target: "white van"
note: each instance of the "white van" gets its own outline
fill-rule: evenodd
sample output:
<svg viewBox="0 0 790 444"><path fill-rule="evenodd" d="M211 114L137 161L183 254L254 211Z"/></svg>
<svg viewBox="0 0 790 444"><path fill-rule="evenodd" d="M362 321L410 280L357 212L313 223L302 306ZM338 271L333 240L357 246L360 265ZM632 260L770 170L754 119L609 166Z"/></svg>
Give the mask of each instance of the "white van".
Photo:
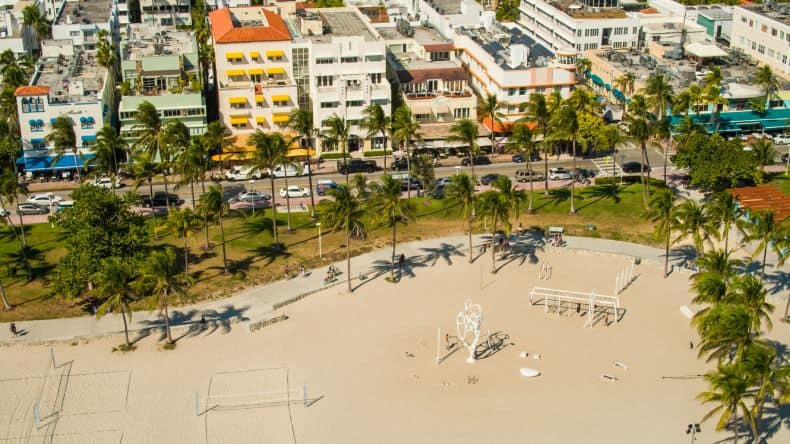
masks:
<svg viewBox="0 0 790 444"><path fill-rule="evenodd" d="M260 179L262 176L261 172L253 167L249 166L234 166L229 169L225 174L226 178L231 181L240 180L256 179Z"/></svg>
<svg viewBox="0 0 790 444"><path fill-rule="evenodd" d="M296 164L286 164L282 165L278 165L269 173L274 176L279 178L289 176L287 177L291 177L300 176L303 172L303 166Z"/></svg>

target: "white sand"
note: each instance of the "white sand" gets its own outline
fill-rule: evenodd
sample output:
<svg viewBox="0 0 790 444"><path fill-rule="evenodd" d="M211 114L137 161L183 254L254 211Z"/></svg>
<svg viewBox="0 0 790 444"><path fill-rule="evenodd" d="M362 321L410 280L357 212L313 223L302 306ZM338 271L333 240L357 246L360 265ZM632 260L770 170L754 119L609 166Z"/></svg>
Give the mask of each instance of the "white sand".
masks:
<svg viewBox="0 0 790 444"><path fill-rule="evenodd" d="M109 353L119 337L76 346L54 346L58 364L71 360L71 364L47 371L48 347L22 346L0 349L0 443L43 442L47 433L55 435L54 443L265 443L455 443L684 442L686 424L699 420L707 409L693 398L705 388L702 379L661 379L665 376L698 375L710 368L689 349L689 340L698 341L680 307L689 304L688 275L677 273L665 280L658 265L644 264L634 267L635 281L620 297L626 312L618 325L583 328L586 319L573 312L567 318L544 314L543 305L530 306L526 295L533 285L611 294L616 274L627 265L625 257L548 252L537 255L554 267L549 281L537 281L538 265L511 263L496 275L489 274L489 255L470 265L459 256L450 267L441 259L434 267L414 268L415 276L395 285L378 278L349 295L337 286L282 309L291 319L251 334L239 323L229 332L183 338L175 351L160 351L157 334L139 341L137 351L127 354ZM437 326L454 335L455 317L467 296L483 306L482 334L502 332L509 336L504 349L471 365L466 363L464 349L435 366ZM223 398L228 404L255 403L266 397L283 397L287 386L298 398L305 382L311 398L321 396L309 409L298 403L258 408L212 410L195 417L194 392L199 391L201 412L205 409L210 379L215 400L232 393L249 395ZM57 421L34 432L31 405L37 398L51 411L61 405ZM707 422L698 442L712 442L726 436L713 431L715 422ZM776 322L771 336L786 341L790 337L788 324ZM542 375L529 379L518 375L521 367L538 369ZM226 374L221 372L283 367L291 370ZM780 443L790 436L787 426L771 439ZM602 372L618 377L617 383L600 379ZM49 378L6 380L49 373ZM6 440L27 434L36 435L30 440ZM629 370L613 367L615 361L625 364Z"/></svg>

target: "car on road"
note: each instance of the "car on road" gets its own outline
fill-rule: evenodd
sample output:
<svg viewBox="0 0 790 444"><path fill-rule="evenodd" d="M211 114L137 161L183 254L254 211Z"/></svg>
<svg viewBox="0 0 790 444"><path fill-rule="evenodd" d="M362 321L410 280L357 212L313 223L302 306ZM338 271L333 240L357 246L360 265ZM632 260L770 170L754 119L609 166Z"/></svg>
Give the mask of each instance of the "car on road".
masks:
<svg viewBox="0 0 790 444"><path fill-rule="evenodd" d="M790 155L787 153L786 153L781 156L781 161L785 163L789 162L788 161L788 158Z"/></svg>
<svg viewBox="0 0 790 444"><path fill-rule="evenodd" d="M260 179L263 177L262 173L256 168L249 166L235 166L230 168L225 174L226 179L233 181L237 180Z"/></svg>
<svg viewBox="0 0 790 444"><path fill-rule="evenodd" d="M520 153L520 154L513 155L511 159L513 163L523 163L527 160L525 155ZM531 157L531 161L538 161L542 158L540 158L540 154L536 152L532 152Z"/></svg>
<svg viewBox="0 0 790 444"><path fill-rule="evenodd" d="M310 190L305 187L294 186L290 186L287 188L281 188L279 192L280 197L298 198L299 197L310 197Z"/></svg>
<svg viewBox="0 0 790 444"><path fill-rule="evenodd" d="M486 156L474 156L473 161L474 165L487 165L492 163L490 159ZM470 166L470 161L469 157L464 157L460 163L464 166Z"/></svg>
<svg viewBox="0 0 790 444"><path fill-rule="evenodd" d="M439 178L434 181L434 185L435 187L444 186L448 185L451 181L451 177L442 177L444 178Z"/></svg>
<svg viewBox="0 0 790 444"><path fill-rule="evenodd" d="M336 166L337 171L341 174L366 173L373 173L377 168L376 160L350 159L342 160L337 161Z"/></svg>
<svg viewBox="0 0 790 444"><path fill-rule="evenodd" d="M790 144L790 135L778 135L774 137L774 143L778 145L785 145Z"/></svg>
<svg viewBox="0 0 790 444"><path fill-rule="evenodd" d="M567 180L572 178L572 173L568 170L564 168L551 168L549 171L549 179L554 180Z"/></svg>
<svg viewBox="0 0 790 444"><path fill-rule="evenodd" d="M142 206L145 208L158 207L167 206L169 201L169 205L178 205L184 202L177 195L172 193L168 194L162 191L158 191L154 193L153 199L148 195L141 195Z"/></svg>
<svg viewBox="0 0 790 444"><path fill-rule="evenodd" d="M402 191L406 191L410 189L413 190L422 190L422 183L418 180L414 178L405 178L401 180L401 187Z"/></svg>
<svg viewBox="0 0 790 444"><path fill-rule="evenodd" d="M573 174L576 179L579 180L589 179L595 177L595 171L588 169L581 168L577 168L571 172L573 173Z"/></svg>
<svg viewBox="0 0 790 444"><path fill-rule="evenodd" d="M338 185L334 181L325 179L320 179L322 180L318 180L316 188L317 194L320 196L324 196L328 190L333 189L337 189Z"/></svg>
<svg viewBox="0 0 790 444"><path fill-rule="evenodd" d="M24 215L40 215L49 214L49 208L44 206L33 203L25 203L19 205L17 210L19 214Z"/></svg>
<svg viewBox="0 0 790 444"><path fill-rule="evenodd" d="M649 172L651 168L647 165L644 165L639 162L627 162L622 165L622 169L624 173L630 173Z"/></svg>
<svg viewBox="0 0 790 444"><path fill-rule="evenodd" d="M62 201L63 198L54 194L50 192L51 193L45 193L35 194L29 197L27 200L28 203L40 205L45 206L53 206Z"/></svg>
<svg viewBox="0 0 790 444"><path fill-rule="evenodd" d="M516 171L515 176L517 182L524 182L539 181L544 180L545 176L541 173L531 170L521 169Z"/></svg>
<svg viewBox="0 0 790 444"><path fill-rule="evenodd" d="M244 202L255 202L259 201L270 200L271 196L267 194L260 191L254 190L247 191L243 191L237 195L237 200Z"/></svg>
<svg viewBox="0 0 790 444"><path fill-rule="evenodd" d="M497 178L501 176L500 174L496 173L492 173L484 175L480 178L480 182L484 185L488 185L493 182L497 180Z"/></svg>
<svg viewBox="0 0 790 444"><path fill-rule="evenodd" d="M121 188L122 186L121 180L116 177L114 181L113 178L107 176L103 176L95 179L92 183L92 185L103 188L111 189L114 188Z"/></svg>

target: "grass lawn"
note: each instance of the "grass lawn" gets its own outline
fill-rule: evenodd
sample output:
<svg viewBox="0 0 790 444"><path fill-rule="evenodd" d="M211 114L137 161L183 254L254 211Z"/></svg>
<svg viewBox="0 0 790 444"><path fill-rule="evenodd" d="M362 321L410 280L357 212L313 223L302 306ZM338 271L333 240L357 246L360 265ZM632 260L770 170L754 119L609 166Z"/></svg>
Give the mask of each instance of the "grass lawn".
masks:
<svg viewBox="0 0 790 444"><path fill-rule="evenodd" d="M787 195L790 195L790 177L783 174L776 174L769 183L778 187L781 191Z"/></svg>
<svg viewBox="0 0 790 444"><path fill-rule="evenodd" d="M345 258L345 236L341 233L322 233L323 261L318 258L318 230L308 213L293 213L291 217L293 231L287 232L286 214L278 212L278 227L284 250L278 252L272 247L271 212L258 212L254 215L242 214L225 222L228 258L231 272L223 275L219 228L213 225L209 230L209 237L214 246L205 250L205 234L202 230L194 233L189 241L191 270L193 281L188 302L226 297L242 288L282 278L286 265L293 269L302 264L309 268L315 267ZM609 185L577 188L576 198L577 216L569 215L570 189L556 189L547 197L541 192L535 192L534 214L523 214L513 222L514 229L520 221L524 227L557 225L565 227L567 234L589 236L654 244L652 224L642 218L641 184L624 186L615 197L611 194ZM2 279L11 303L17 307L11 312L0 311L0 321L50 318L81 315L87 312L83 301L62 299L48 294L47 274L65 253L61 232L47 223L26 227L29 243L33 250L33 266L37 278L27 283L22 268L10 276L3 271ZM398 242L431 238L464 232L465 222L450 208L446 208L444 201L415 198L418 210L417 221L398 228ZM391 229L381 225L369 231L367 241L352 243L352 255L390 245ZM19 257L19 243L7 226L0 229L0 258L5 269ZM170 245L182 252L183 241L164 234L154 245ZM140 301L134 309L147 308L146 304ZM482 227L476 227L474 232L483 232Z"/></svg>

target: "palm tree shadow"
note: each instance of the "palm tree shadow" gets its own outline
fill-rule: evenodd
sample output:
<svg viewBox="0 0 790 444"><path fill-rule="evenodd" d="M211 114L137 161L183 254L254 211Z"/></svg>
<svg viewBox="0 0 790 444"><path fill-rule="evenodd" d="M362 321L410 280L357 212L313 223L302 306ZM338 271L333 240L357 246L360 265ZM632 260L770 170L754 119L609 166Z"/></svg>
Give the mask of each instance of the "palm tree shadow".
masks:
<svg viewBox="0 0 790 444"><path fill-rule="evenodd" d="M404 276L412 278L417 277L413 270L416 268L427 267L427 262L431 260L431 255L421 255L419 256L407 257L402 266L396 263L394 273L396 282L399 282ZM371 268L377 277L390 272L392 269L392 263L387 260L378 260L373 263ZM371 279L366 279L366 281L373 280Z"/></svg>
<svg viewBox="0 0 790 444"><path fill-rule="evenodd" d="M266 233L273 235L273 224L271 218L261 213L251 216L245 217L244 222L241 227L237 231L238 234L245 237L256 237Z"/></svg>
<svg viewBox="0 0 790 444"><path fill-rule="evenodd" d="M580 194L587 198L591 198L592 200L577 208L579 210L595 204L602 200L611 199L616 203L620 203L621 200L620 193L624 191L617 187L613 189L611 185L594 185L596 186L587 187L584 192Z"/></svg>
<svg viewBox="0 0 790 444"><path fill-rule="evenodd" d="M264 262L264 265L270 265L279 257L287 258L292 255L283 244L271 244L269 245L264 245L248 251L252 253L258 259L251 259L251 262L255 262L259 260Z"/></svg>
<svg viewBox="0 0 790 444"><path fill-rule="evenodd" d="M752 259L748 257L743 260L742 265L738 269L739 273L750 274L759 274L762 269L762 263L756 260ZM768 274L765 275L768 277Z"/></svg>
<svg viewBox="0 0 790 444"><path fill-rule="evenodd" d="M682 268L687 268L687 264L694 261L698 257L698 253L695 247L691 245L683 244L670 249L669 256L670 263L674 266Z"/></svg>
<svg viewBox="0 0 790 444"><path fill-rule="evenodd" d="M555 207L556 207L564 202L569 201L571 196L571 191L569 187L566 186L564 187L552 189L549 191L549 195L547 199L547 204L550 203ZM576 195L575 198L577 200L583 200L583 197L580 195Z"/></svg>
<svg viewBox="0 0 790 444"><path fill-rule="evenodd" d="M782 270L775 270L774 272L766 274L765 279L766 284L771 284L771 286L767 288L770 294L774 295L775 294L790 290L790 273Z"/></svg>
<svg viewBox="0 0 790 444"><path fill-rule="evenodd" d="M188 325L188 329L179 336L173 338L175 343L186 337L194 337L206 332L208 336L218 330L224 333L230 333L232 323L245 321L249 319L243 314L251 307L247 306L237 308L230 304L222 307L221 311L213 310L202 310L190 309L186 311L170 310L170 328L175 328ZM167 339L164 319L161 317L157 319L140 321L140 325L147 326L140 330L134 341L135 343L154 332L158 330L159 336L156 341L161 342ZM201 323L201 318L205 318L206 324Z"/></svg>
<svg viewBox="0 0 790 444"><path fill-rule="evenodd" d="M773 437L783 428L790 426L790 404L786 403L778 407L774 405L766 405L763 411L763 415L759 422L759 430L761 434L760 438L755 442L762 443L770 442Z"/></svg>
<svg viewBox="0 0 790 444"><path fill-rule="evenodd" d="M464 253L460 250L464 244L452 245L443 242L438 248L422 248L419 250L426 252L426 261L431 262L430 266L435 266L439 259L443 259L448 265L452 265L452 257L456 256L465 257Z"/></svg>

